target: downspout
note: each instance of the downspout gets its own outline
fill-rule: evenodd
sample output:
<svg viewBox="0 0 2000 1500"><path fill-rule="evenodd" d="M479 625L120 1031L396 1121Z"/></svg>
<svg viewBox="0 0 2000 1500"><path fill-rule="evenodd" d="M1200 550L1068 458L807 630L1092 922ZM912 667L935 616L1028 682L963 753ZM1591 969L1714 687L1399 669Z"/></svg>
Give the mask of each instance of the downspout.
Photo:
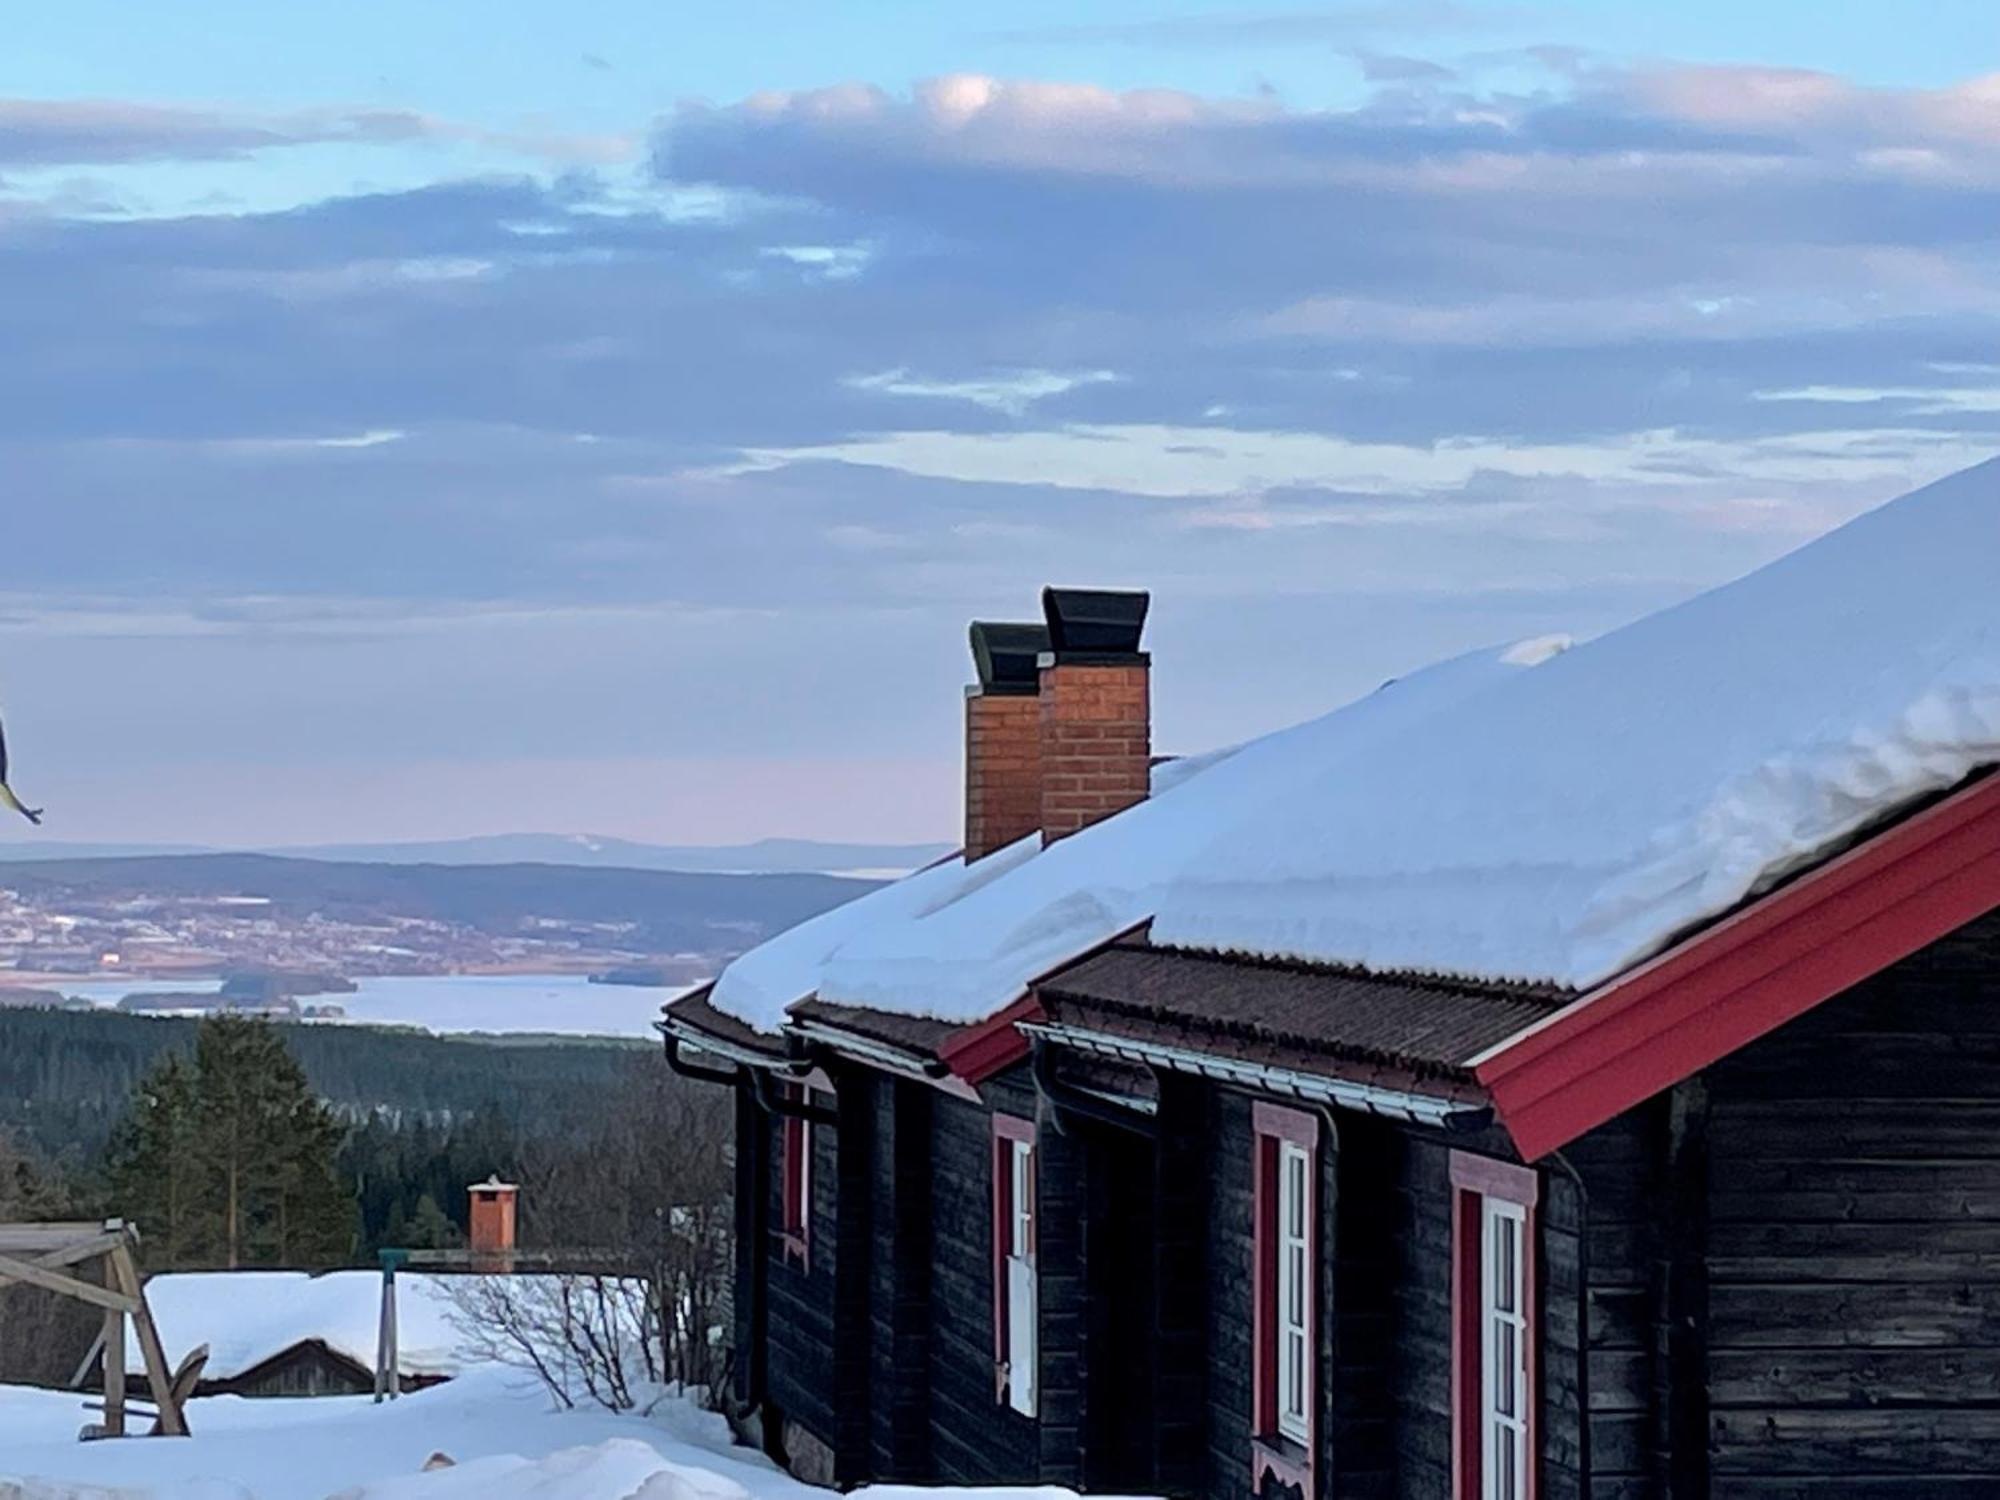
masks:
<svg viewBox="0 0 2000 1500"><path fill-rule="evenodd" d="M1157 1120L1117 1106L1062 1081L1056 1074L1052 1051L1043 1039L1031 1039L1031 1072L1037 1091L1051 1106L1051 1118L1058 1132L1065 1135L1070 1133L1062 1120L1065 1113L1152 1139L1158 1136Z"/></svg>
<svg viewBox="0 0 2000 1500"><path fill-rule="evenodd" d="M797 1119L830 1129L839 1129L838 1111L798 1100L786 1098L777 1091L772 1078L773 1068L748 1069L753 1096L758 1104L766 1113L780 1118Z"/></svg>
<svg viewBox="0 0 2000 1500"><path fill-rule="evenodd" d="M1591 1495L1592 1473L1590 1354L1590 1330L1589 1326L1591 1273L1590 1244L1590 1197L1581 1175L1560 1151L1550 1153L1546 1160L1563 1173L1575 1189L1578 1206L1578 1252L1576 1383L1578 1392L1579 1427L1577 1438L1578 1494L1586 1500Z"/></svg>
<svg viewBox="0 0 2000 1500"><path fill-rule="evenodd" d="M743 1286L739 1277L735 1295L746 1298L750 1348L737 1351L745 1366L745 1416L762 1414L767 1400L767 1263L764 1249L768 1234L768 1194L763 1190L768 1177L768 1154L761 1129L752 1142L738 1141L739 1154L747 1149L750 1161L740 1164L735 1176L739 1194L745 1182L757 1183L757 1189L747 1193L743 1236L748 1246L749 1286ZM757 1098L748 1068L739 1063L727 1071L690 1063L683 1054L681 1038L663 1025L664 1051L671 1072L690 1081L727 1086L753 1102Z"/></svg>
<svg viewBox="0 0 2000 1500"><path fill-rule="evenodd" d="M733 1087L744 1081L741 1064L729 1070L715 1069L692 1063L683 1056L681 1039L671 1031L664 1034L666 1057L670 1070L677 1075L692 1081Z"/></svg>

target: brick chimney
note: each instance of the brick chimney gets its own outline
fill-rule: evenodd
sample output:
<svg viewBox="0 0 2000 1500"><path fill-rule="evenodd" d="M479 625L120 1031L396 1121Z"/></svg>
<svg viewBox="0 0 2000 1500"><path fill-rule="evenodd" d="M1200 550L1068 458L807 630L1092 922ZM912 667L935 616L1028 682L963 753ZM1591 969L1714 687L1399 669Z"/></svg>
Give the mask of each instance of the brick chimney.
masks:
<svg viewBox="0 0 2000 1500"><path fill-rule="evenodd" d="M1146 593L1048 588L1042 594L1049 646L1039 658L1042 788L1040 822L1045 842L1053 842L1147 798L1150 785L1150 658L1139 649L1150 598Z"/></svg>
<svg viewBox="0 0 2000 1500"><path fill-rule="evenodd" d="M971 626L970 639L978 680L966 693L965 858L974 861L1033 833L1042 826L1042 780L1039 658L1050 646L1045 625L978 621Z"/></svg>
<svg viewBox="0 0 2000 1500"><path fill-rule="evenodd" d="M512 1270L512 1255L516 1242L516 1218L518 1187L491 1175L487 1181L470 1185L469 1244L476 1268L491 1272L506 1272Z"/></svg>

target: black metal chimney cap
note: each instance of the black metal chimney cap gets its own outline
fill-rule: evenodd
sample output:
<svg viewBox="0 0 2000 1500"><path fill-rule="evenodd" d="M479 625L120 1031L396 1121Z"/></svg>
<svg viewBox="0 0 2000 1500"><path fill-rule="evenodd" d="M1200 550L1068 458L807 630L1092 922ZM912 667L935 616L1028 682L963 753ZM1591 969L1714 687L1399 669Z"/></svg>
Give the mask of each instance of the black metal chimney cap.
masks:
<svg viewBox="0 0 2000 1500"><path fill-rule="evenodd" d="M1039 690L1039 657L1051 649L1049 631L1044 625L1018 622L974 622L970 628L970 641L981 693L1000 695L1034 696Z"/></svg>
<svg viewBox="0 0 2000 1500"><path fill-rule="evenodd" d="M1043 603L1051 649L1057 659L1142 659L1140 645L1151 596L1144 591L1121 591L1047 587L1043 592Z"/></svg>

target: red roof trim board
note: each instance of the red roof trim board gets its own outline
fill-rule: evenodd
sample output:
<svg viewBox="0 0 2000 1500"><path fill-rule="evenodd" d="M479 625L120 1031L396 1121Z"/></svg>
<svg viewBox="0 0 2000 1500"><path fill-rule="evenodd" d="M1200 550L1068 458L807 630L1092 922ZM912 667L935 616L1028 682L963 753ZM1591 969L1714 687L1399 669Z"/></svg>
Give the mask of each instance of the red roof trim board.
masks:
<svg viewBox="0 0 2000 1500"><path fill-rule="evenodd" d="M1017 1029L1017 1023L1043 1020L1046 1016L1039 1001L1031 992L996 1014L957 1033L938 1049L938 1059L967 1084L976 1085L1026 1057L1030 1046L1027 1036Z"/></svg>
<svg viewBox="0 0 2000 1500"><path fill-rule="evenodd" d="M1599 989L1471 1062L1523 1159L1535 1160L2000 906L2000 776L1986 776Z"/></svg>

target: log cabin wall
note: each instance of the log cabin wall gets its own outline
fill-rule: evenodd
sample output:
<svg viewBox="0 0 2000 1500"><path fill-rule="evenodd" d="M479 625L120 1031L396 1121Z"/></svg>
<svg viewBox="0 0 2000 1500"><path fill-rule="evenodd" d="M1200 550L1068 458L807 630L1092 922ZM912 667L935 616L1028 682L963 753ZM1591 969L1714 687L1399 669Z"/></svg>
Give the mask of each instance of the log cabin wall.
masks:
<svg viewBox="0 0 2000 1500"><path fill-rule="evenodd" d="M1578 1351L1586 1194L1588 1202L1590 1500L1654 1500L1659 1495L1661 1297L1658 1109L1650 1106L1611 1123L1574 1144L1564 1156L1576 1177L1554 1163L1542 1163L1537 1286L1540 1319L1538 1441L1541 1460L1538 1500L1581 1500L1583 1449ZM1454 1149L1511 1160L1511 1146L1497 1130L1457 1136L1341 1116L1347 1144L1343 1261L1356 1318L1383 1309L1376 1327L1343 1330L1350 1357L1342 1376L1357 1403L1353 1426L1361 1435L1386 1422L1387 1441L1350 1442L1356 1483L1399 1500L1453 1500L1453 1267L1451 1153ZM1393 1226L1389 1244L1368 1242L1374 1224ZM1365 1393L1380 1390L1380 1409Z"/></svg>
<svg viewBox="0 0 2000 1500"><path fill-rule="evenodd" d="M1035 1094L1025 1067L1018 1067L990 1081L983 1089L984 1106L937 1092L930 1102L931 1322L928 1375L930 1410L929 1432L934 1480L943 1484L978 1485L1033 1483L1040 1477L1041 1454L1036 1422L1016 1412L997 1396L993 1335L992 1115L995 1110L1032 1119L1036 1112Z"/></svg>
<svg viewBox="0 0 2000 1500"><path fill-rule="evenodd" d="M756 1129L761 1136L767 1232L764 1237L766 1304L766 1392L783 1418L782 1442L794 1473L816 1482L833 1483L842 1434L838 1424L840 1383L830 1377L837 1343L835 1322L839 1184L839 1132L818 1124L811 1126L810 1216L805 1259L787 1251L783 1235L783 1120L758 1110ZM829 1103L824 1095L813 1095L816 1105Z"/></svg>
<svg viewBox="0 0 2000 1500"><path fill-rule="evenodd" d="M923 1485L931 1480L929 1345L932 1241L930 1146L933 1090L922 1084L877 1073L865 1075L871 1147L867 1257L869 1424L871 1480Z"/></svg>
<svg viewBox="0 0 2000 1500"><path fill-rule="evenodd" d="M1710 1492L1715 1500L1967 1500L2000 1494L2000 913L1983 919L1718 1064L1706 1077L1709 1178L1705 1300Z"/></svg>

